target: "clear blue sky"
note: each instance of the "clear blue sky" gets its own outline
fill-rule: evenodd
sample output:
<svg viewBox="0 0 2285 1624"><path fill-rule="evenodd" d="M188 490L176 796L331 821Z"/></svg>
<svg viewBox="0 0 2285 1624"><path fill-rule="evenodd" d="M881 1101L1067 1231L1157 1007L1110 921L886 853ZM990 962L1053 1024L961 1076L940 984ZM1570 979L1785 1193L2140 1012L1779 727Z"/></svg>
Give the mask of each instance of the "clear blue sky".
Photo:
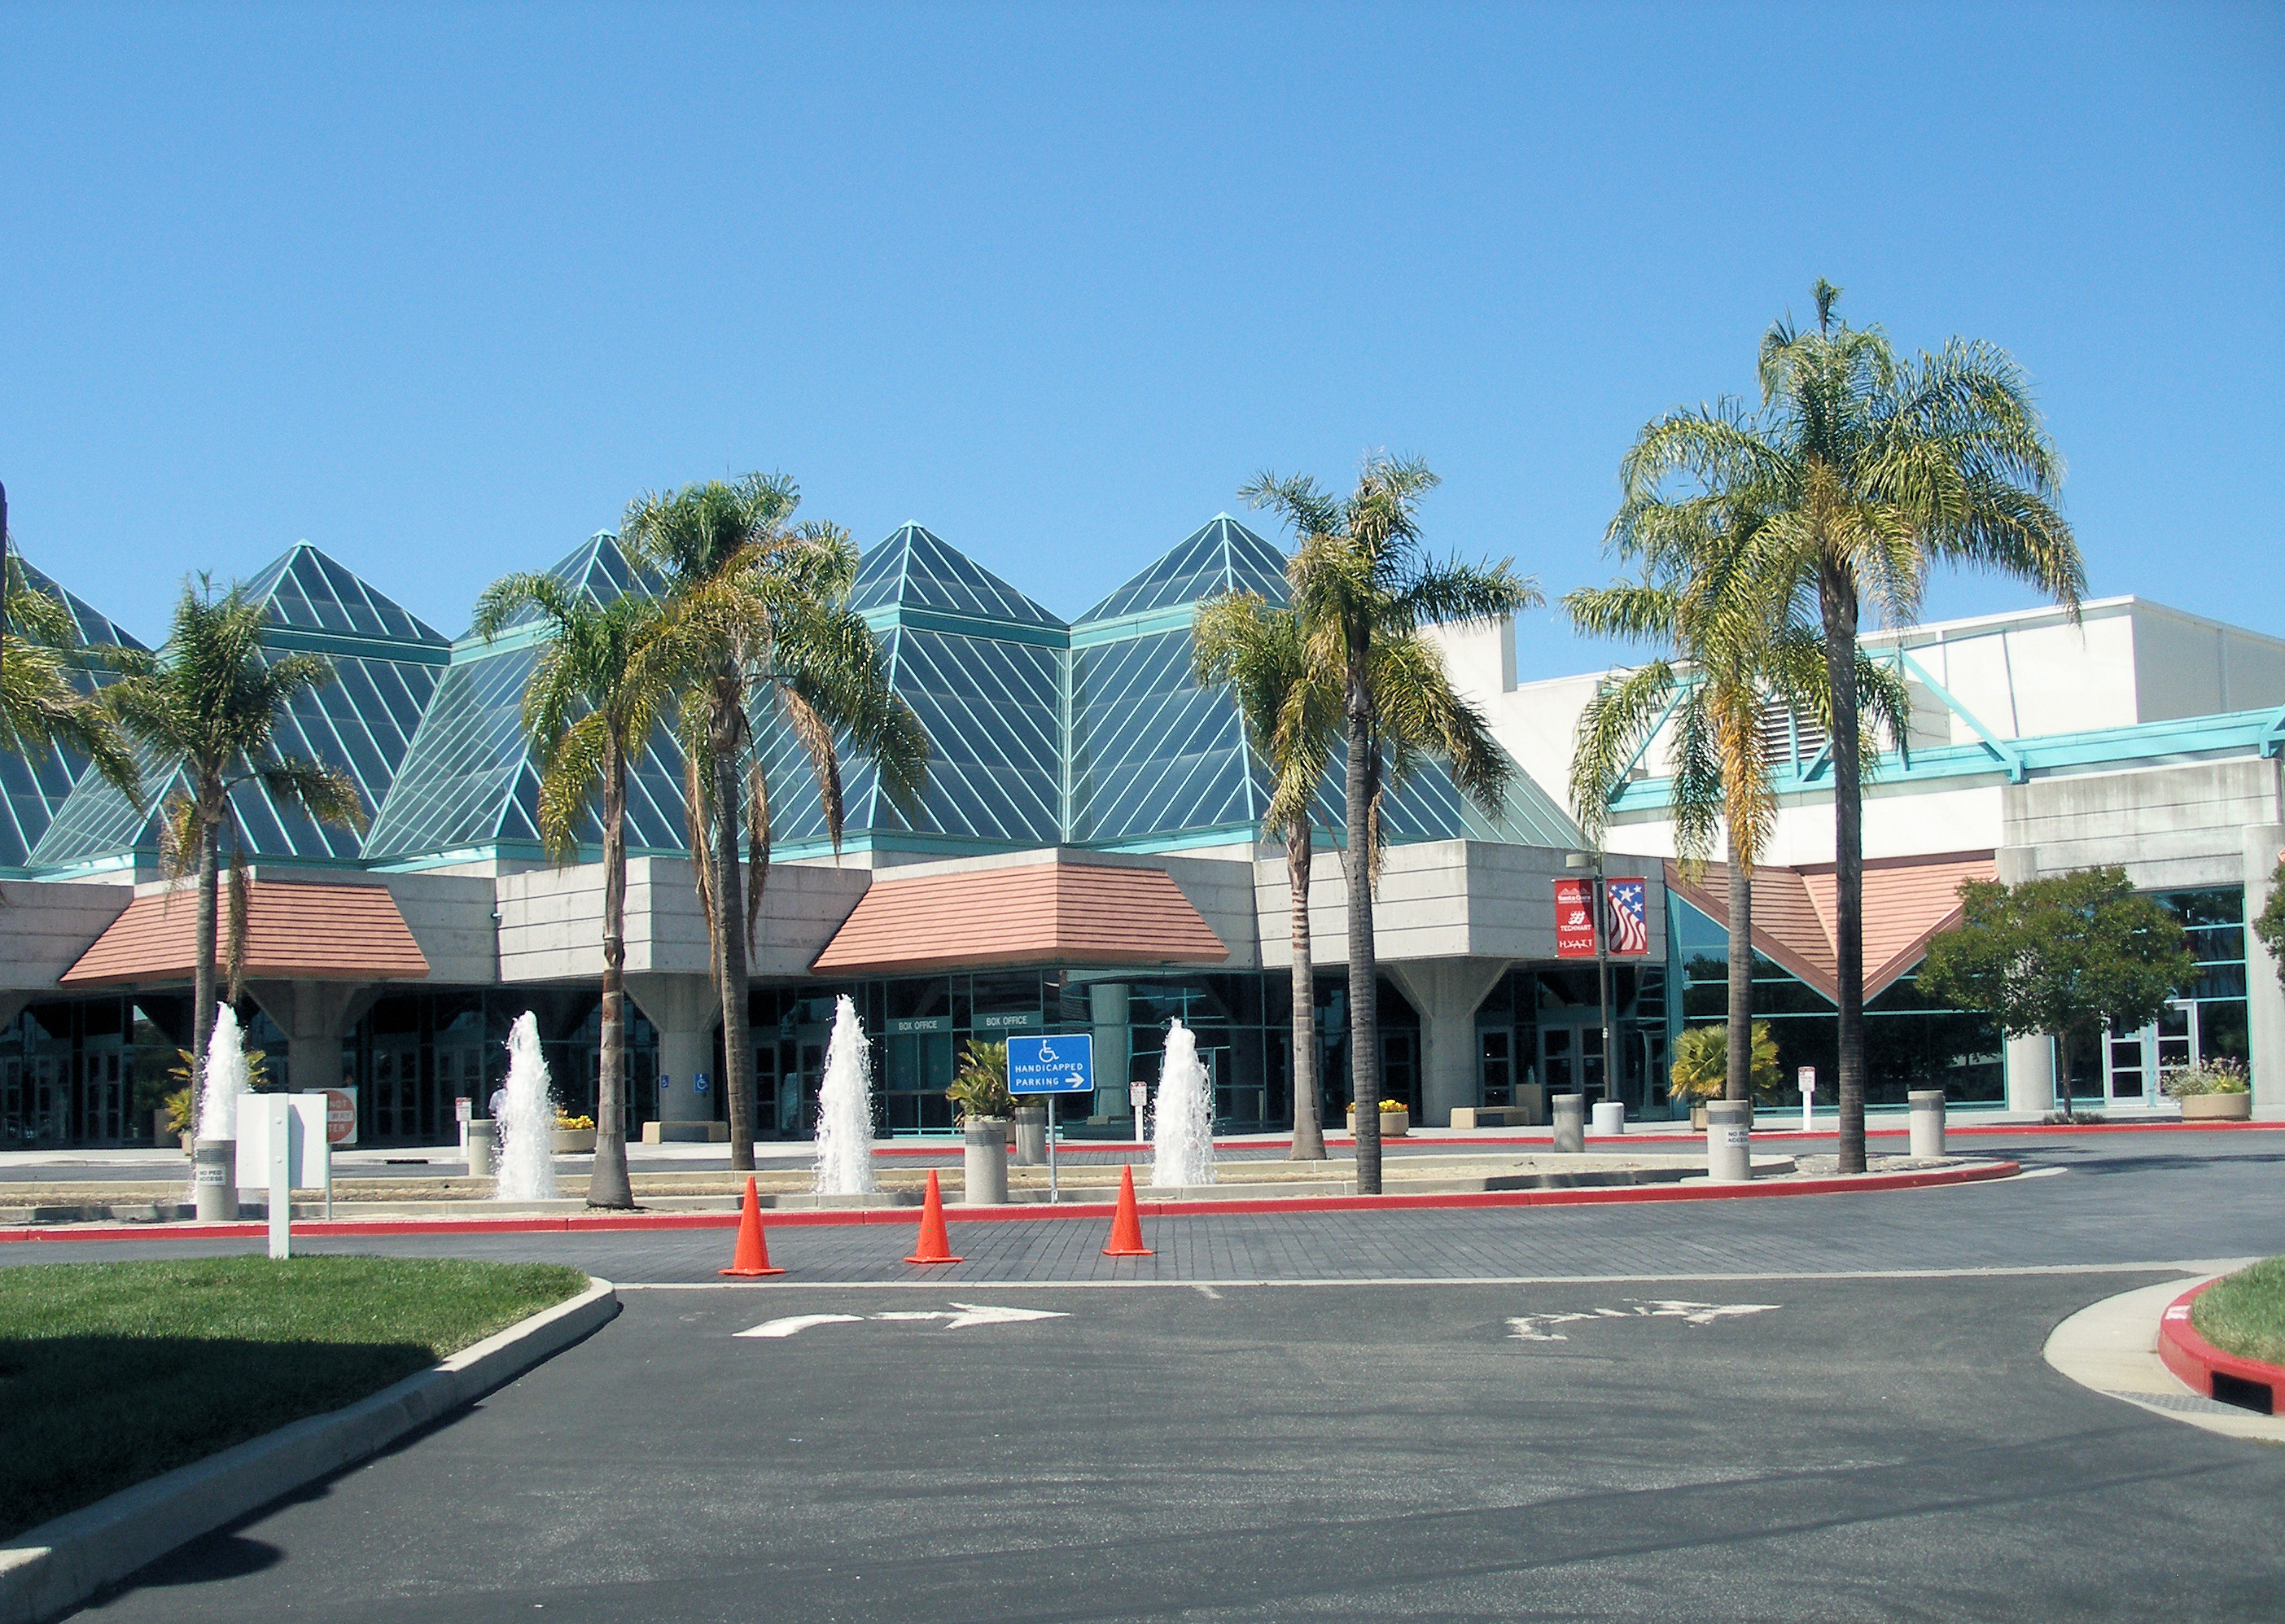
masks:
<svg viewBox="0 0 2285 1624"><path fill-rule="evenodd" d="M1846 313L1917 348L1959 333L2005 345L2028 370L2070 468L2065 496L2099 595L2134 592L2274 632L2285 631L2278 486L2285 427L2285 10L2273 6L1947 7L454 8L0 8L0 470L28 554L143 636L156 637L186 569L242 575L306 537L452 634L491 577L553 561L646 488L755 468L784 470L864 545L915 519L1070 616L1218 510L1262 467L1345 482L1366 447L1425 454L1447 480L1428 511L1438 547L1516 559L1556 592L1609 573L1598 553L1623 447L1659 411L1750 388L1755 340L1822 274L1847 288ZM1582 669L1598 658L1544 614L1522 627L1526 677ZM1983 579L1938 583L1930 617L2021 605L2025 589Z"/></svg>

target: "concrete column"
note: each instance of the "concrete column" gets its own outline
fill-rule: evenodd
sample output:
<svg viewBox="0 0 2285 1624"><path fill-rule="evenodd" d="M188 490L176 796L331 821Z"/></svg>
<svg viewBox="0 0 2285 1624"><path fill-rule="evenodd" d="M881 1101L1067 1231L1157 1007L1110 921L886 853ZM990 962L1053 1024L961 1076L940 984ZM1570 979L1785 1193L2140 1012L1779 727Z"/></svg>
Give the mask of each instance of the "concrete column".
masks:
<svg viewBox="0 0 2285 1624"><path fill-rule="evenodd" d="M342 1084L342 1043L348 1033L377 1000L384 988L375 985L300 980L288 982L249 982L247 991L289 1039L285 1081L290 1092L309 1092Z"/></svg>
<svg viewBox="0 0 2285 1624"><path fill-rule="evenodd" d="M2285 1121L2285 984L2280 983L2278 961L2253 932L2249 922L2267 906L2277 866L2285 854L2285 824L2248 826L2244 831L2244 854L2247 964L2252 1112L2257 1120Z"/></svg>
<svg viewBox="0 0 2285 1624"><path fill-rule="evenodd" d="M716 1092L723 1080L715 1075L714 1032L721 1016L716 980L707 974L629 974L625 990L658 1032L659 1121L665 1124L713 1121L717 1113ZM700 1072L709 1073L710 1092L702 1095L694 1091L694 1079Z"/></svg>
<svg viewBox="0 0 2285 1624"><path fill-rule="evenodd" d="M1466 959L1384 962L1382 968L1420 1015L1422 1046L1422 1118L1424 1126L1449 1127L1452 1110L1478 1104L1480 1050L1474 1018L1478 1007L1511 966L1507 959Z"/></svg>
<svg viewBox="0 0 2285 1624"><path fill-rule="evenodd" d="M2006 1110L2016 1114L2044 1115L2055 1108L2056 1094L2053 1041L2047 1035L2005 1039L2003 1051ZM1995 854L1996 876L2002 883L2016 884L2038 876L2037 849L2033 846L2001 847Z"/></svg>
<svg viewBox="0 0 2285 1624"><path fill-rule="evenodd" d="M1093 1063L1095 1085L1090 1121L1098 1123L1125 1118L1130 1113L1128 1081L1131 1054L1128 986L1122 983L1095 983L1088 986L1093 1037Z"/></svg>

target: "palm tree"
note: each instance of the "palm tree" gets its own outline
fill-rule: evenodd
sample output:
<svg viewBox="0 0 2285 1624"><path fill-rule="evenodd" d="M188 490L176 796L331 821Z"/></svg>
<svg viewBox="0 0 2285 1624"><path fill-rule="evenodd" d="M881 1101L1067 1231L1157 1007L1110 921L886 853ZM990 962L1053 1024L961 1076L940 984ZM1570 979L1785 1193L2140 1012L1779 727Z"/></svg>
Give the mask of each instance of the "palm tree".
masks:
<svg viewBox="0 0 2285 1624"><path fill-rule="evenodd" d="M1803 332L1782 318L1763 337L1758 364L1763 410L1751 414L1734 402L1663 418L1645 428L1621 465L1625 500L1653 499L1676 480L1729 515L1757 515L1755 569L1770 569L1817 608L1833 714L1841 1171L1865 1169L1862 924L1862 744L1857 651L1861 603L1870 596L1892 625L1914 618L1928 570L1938 562L1993 569L2035 584L2075 614L2085 586L2084 565L2069 528L2053 505L2062 469L2017 366L1996 347L1953 338L1939 352L1901 364L1880 329L1852 329L1833 316L1840 289L1816 282L1817 326Z"/></svg>
<svg viewBox="0 0 2285 1624"><path fill-rule="evenodd" d="M525 688L521 718L541 768L538 822L543 843L560 866L578 860L581 827L600 804L604 881L601 1041L595 1150L586 1197L590 1206L624 1208L633 1205L625 1152L624 930L626 877L625 807L629 765L655 734L685 677L682 655L661 634L664 616L656 600L631 592L602 603L549 576L519 572L497 581L478 601L474 629L489 641L520 615L536 610L548 625L541 654Z"/></svg>
<svg viewBox="0 0 2285 1624"><path fill-rule="evenodd" d="M828 834L837 854L845 827L840 752L844 744L871 760L893 807L915 815L924 784L928 742L916 716L891 690L880 646L848 603L858 559L845 530L829 524L790 524L799 492L788 478L754 474L734 482L709 482L641 497L629 506L621 534L632 561L662 578L678 645L697 650L680 701L680 737L687 760L686 800L699 891L708 916L721 1010L734 1170L753 1167L752 1053L748 1024L748 956L766 880L772 820L765 758L755 748L754 712L776 718L807 754L819 789ZM745 867L740 862L741 817L748 833Z"/></svg>
<svg viewBox="0 0 2285 1624"><path fill-rule="evenodd" d="M1320 1110L1308 890L1314 851L1312 814L1314 799L1330 765L1342 717L1339 686L1312 679L1299 619L1290 608L1271 606L1256 594L1238 592L1200 605L1193 626L1194 672L1199 684L1230 684L1252 750L1268 770L1274 785L1262 830L1282 836L1287 861L1291 900L1293 1134L1289 1160L1325 1160Z"/></svg>
<svg viewBox="0 0 2285 1624"><path fill-rule="evenodd" d="M242 786L258 781L280 804L297 808L315 821L364 829L367 813L349 774L314 761L281 756L273 742L278 718L297 695L334 680L332 662L317 654L270 654L261 645L264 609L237 585L217 597L209 577L185 584L165 647L155 654L122 648L110 654L123 675L103 692L104 702L160 776L179 771L187 786L162 808L161 865L170 881L195 872L198 893L194 969L194 1054L200 1087L216 1010L221 847L229 840L231 901L224 952L232 1001L239 995L247 898L233 796Z"/></svg>
<svg viewBox="0 0 2285 1624"><path fill-rule="evenodd" d="M1815 634L1794 618L1786 584L1751 575L1752 553L1701 506L1653 498L1629 504L1613 522L1610 546L1645 567L1642 580L1574 591L1562 601L1582 633L1662 644L1669 652L1599 686L1578 720L1570 776L1570 797L1582 831L1599 850L1607 826L1610 801L1629 768L1664 726L1673 726L1672 810L1677 854L1691 870L1707 860L1718 824L1725 839L1729 917L1726 1099L1747 1101L1753 1075L1751 875L1775 828L1777 802L1762 714L1771 694L1797 712L1815 713L1830 730L1830 693ZM1899 678L1859 652L1857 671L1867 722L1866 747L1878 751L1869 724L1878 718L1901 738L1911 702Z"/></svg>
<svg viewBox="0 0 2285 1624"><path fill-rule="evenodd" d="M1501 808L1512 765L1493 742L1481 715L1451 693L1433 649L1417 642L1411 657L1402 653L1422 625L1495 618L1543 601L1535 582L1514 573L1512 560L1485 567L1429 560L1420 553L1417 504L1439 481L1422 461L1371 456L1347 498L1319 489L1311 476L1279 477L1266 472L1239 493L1254 506L1275 510L1295 530L1299 543L1286 570L1309 664L1339 686L1347 735L1346 811L1348 970L1358 1189L1378 1194L1382 1164L1378 1107L1379 1063L1371 888L1384 772L1410 741L1433 741L1460 788L1489 810ZM1384 647L1409 661L1407 669L1376 680L1376 664Z"/></svg>
<svg viewBox="0 0 2285 1624"><path fill-rule="evenodd" d="M139 767L106 705L75 685L72 672L96 664L115 664L109 648L82 644L69 612L57 598L30 587L18 560L5 561L4 622L0 622L0 749L29 759L52 752L77 752L140 810L144 804Z"/></svg>

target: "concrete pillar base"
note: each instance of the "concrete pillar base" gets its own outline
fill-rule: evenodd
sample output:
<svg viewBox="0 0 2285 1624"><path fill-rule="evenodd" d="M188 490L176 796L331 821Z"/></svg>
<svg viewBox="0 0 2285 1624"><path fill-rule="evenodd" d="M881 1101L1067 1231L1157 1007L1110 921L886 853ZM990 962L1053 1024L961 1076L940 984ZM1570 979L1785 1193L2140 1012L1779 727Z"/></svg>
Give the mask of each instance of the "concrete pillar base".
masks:
<svg viewBox="0 0 2285 1624"><path fill-rule="evenodd" d="M1915 1159L1940 1159L1945 1155L1945 1096L1942 1090L1915 1091L1908 1093L1911 1156Z"/></svg>
<svg viewBox="0 0 2285 1624"><path fill-rule="evenodd" d="M1551 1102L1553 1126L1553 1149L1557 1153L1583 1154L1586 1102L1583 1094L1564 1094L1554 1096Z"/></svg>
<svg viewBox="0 0 2285 1624"><path fill-rule="evenodd" d="M1718 1100L1709 1102L1706 1106L1708 1177L1714 1182L1749 1181L1753 1176L1750 1149L1751 1107L1748 1102Z"/></svg>

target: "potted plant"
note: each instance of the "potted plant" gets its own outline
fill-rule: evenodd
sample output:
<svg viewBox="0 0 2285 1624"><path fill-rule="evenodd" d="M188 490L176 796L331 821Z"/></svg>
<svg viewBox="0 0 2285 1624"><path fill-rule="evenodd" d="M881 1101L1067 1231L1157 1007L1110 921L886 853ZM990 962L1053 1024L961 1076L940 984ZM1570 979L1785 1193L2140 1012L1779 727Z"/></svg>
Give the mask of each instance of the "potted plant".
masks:
<svg viewBox="0 0 2285 1624"><path fill-rule="evenodd" d="M1380 1133L1383 1139L1409 1135L1409 1110L1408 1103L1403 1099L1382 1099L1378 1104ZM1348 1130L1354 1134L1355 1129L1355 1110L1352 1102L1346 1115Z"/></svg>
<svg viewBox="0 0 2285 1624"><path fill-rule="evenodd" d="M1675 1041L1669 1086L1669 1097L1691 1101L1691 1122L1693 1128L1702 1130L1708 1126L1707 1102L1724 1096L1727 1080L1728 1032L1726 1023L1687 1028ZM1778 1051L1769 1023L1756 1021L1752 1027L1748 1108L1756 1100L1774 1100L1781 1085Z"/></svg>
<svg viewBox="0 0 2285 1624"><path fill-rule="evenodd" d="M1008 1123L1014 1116L1015 1102L1008 1087L1008 1046L1004 1041L990 1042L970 1040L964 1042L954 1080L945 1094L955 1106L959 1125L993 1122Z"/></svg>
<svg viewBox="0 0 2285 1624"><path fill-rule="evenodd" d="M195 1108L192 1089L187 1084L166 1096L159 1110L165 1134L177 1139L185 1155L194 1152Z"/></svg>
<svg viewBox="0 0 2285 1624"><path fill-rule="evenodd" d="M554 1119L552 1135L552 1150L554 1154L592 1154L595 1147L596 1125L593 1117L585 1115L568 1116L559 1112Z"/></svg>
<svg viewBox="0 0 2285 1624"><path fill-rule="evenodd" d="M2250 1120L2250 1076L2243 1063L2228 1057L2201 1062L2197 1066L2166 1072L2161 1079L2162 1091L2178 1102L2184 1120Z"/></svg>

